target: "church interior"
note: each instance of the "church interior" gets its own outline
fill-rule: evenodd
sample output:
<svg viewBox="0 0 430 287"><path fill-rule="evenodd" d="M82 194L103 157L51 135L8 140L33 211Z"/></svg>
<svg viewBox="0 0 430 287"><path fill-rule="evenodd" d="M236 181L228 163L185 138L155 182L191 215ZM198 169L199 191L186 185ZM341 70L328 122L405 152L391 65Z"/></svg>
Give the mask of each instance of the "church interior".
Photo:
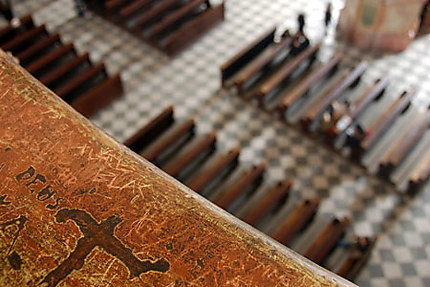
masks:
<svg viewBox="0 0 430 287"><path fill-rule="evenodd" d="M343 286L390 286L430 286L430 95L430 1L334 0L293 1L239 0L11 0L0 1L3 15L0 19L0 48L14 58L27 72L120 145L158 171L214 208L222 208L227 219L257 237L289 250L320 268L347 280L336 283ZM239 281L216 284L201 281L201 285L162 285L151 276L154 285L136 281L123 286L251 286ZM49 275L39 274L42 286L77 286L52 271ZM3 207L8 189L0 189L0 233L13 232L3 223L12 219ZM97 227L110 220L93 215L91 219ZM0 254L9 254L13 246L0 244ZM162 271L167 265L150 257L155 267ZM94 279L88 286L113 286ZM4 270L17 270L2 257ZM0 122L6 119L5 109L0 109ZM23 286L18 283L3 281L5 286ZM272 286L262 279L256 286ZM202 258L196 266L202 269L205 262ZM77 224L84 236L89 236L81 225ZM58 223L63 213L59 211L55 216ZM16 182L30 174L27 170ZM13 240L20 247L18 235ZM277 286L306 286L284 284ZM0 180L2 158L0 154Z"/></svg>

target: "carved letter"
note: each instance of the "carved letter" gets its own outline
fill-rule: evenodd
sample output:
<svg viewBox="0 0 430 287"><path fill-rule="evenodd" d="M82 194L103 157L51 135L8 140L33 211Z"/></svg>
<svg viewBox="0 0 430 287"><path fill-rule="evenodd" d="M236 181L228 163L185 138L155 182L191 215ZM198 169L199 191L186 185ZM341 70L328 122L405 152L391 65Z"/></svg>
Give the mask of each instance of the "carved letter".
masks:
<svg viewBox="0 0 430 287"><path fill-rule="evenodd" d="M27 180L33 177L33 176L35 172L35 170L31 165L28 170L23 172L15 177L17 178L16 179L20 182L22 179Z"/></svg>
<svg viewBox="0 0 430 287"><path fill-rule="evenodd" d="M40 174L37 174L35 178L33 179L34 180L26 184L27 187L31 186L29 185L33 185L37 184L38 180L39 181L43 183L46 183L46 180L44 176Z"/></svg>
<svg viewBox="0 0 430 287"><path fill-rule="evenodd" d="M38 193L36 198L40 201L44 201L50 198L55 194L58 192L54 190L53 190L50 185L49 185L44 188Z"/></svg>
<svg viewBox="0 0 430 287"><path fill-rule="evenodd" d="M60 197L61 198L57 198L56 200L56 203L54 204L47 204L46 207L48 209L53 210L57 208L58 208L60 201L61 201L64 199Z"/></svg>
<svg viewBox="0 0 430 287"><path fill-rule="evenodd" d="M6 201L7 195L0 195L0 206L3 205L8 205L12 203L8 201Z"/></svg>

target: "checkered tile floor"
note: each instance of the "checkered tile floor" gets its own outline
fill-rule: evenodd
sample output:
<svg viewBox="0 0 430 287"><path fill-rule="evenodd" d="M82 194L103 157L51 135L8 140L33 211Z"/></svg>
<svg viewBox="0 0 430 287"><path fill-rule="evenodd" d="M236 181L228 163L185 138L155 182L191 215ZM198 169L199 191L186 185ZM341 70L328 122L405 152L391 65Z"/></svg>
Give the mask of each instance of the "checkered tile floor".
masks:
<svg viewBox="0 0 430 287"><path fill-rule="evenodd" d="M242 145L241 162L250 164L265 160L270 164L267 181L272 182L288 177L294 178L294 197L303 198L318 194L323 200L319 215L349 215L354 219L353 231L361 235L380 234L380 238L369 262L355 282L361 286L430 286L430 184L414 198L407 198L396 193L396 188L367 173L366 169L371 171L381 151L396 133L395 129L363 162L365 169L326 149L293 127L285 125L270 115L237 97L231 92L220 89L219 66L245 45L273 25L295 29L297 14L303 12L307 15L306 31L314 42L320 40L324 34L323 21L326 0L307 1L228 0L226 8L226 21L202 38L185 52L171 60L163 54L102 19L89 13L83 18L76 17L73 0L16 0L14 5L17 16L32 12L37 23L46 23L49 29L59 31L65 42L73 40L79 52L89 51L94 62L104 60L110 73L121 71L126 90L125 97L121 98L102 111L91 120L120 141L124 140L156 114L169 104L174 104L177 118L195 117L201 134L214 129L218 131L219 150L226 150L237 144ZM430 37L424 36L416 40L406 52L386 56L363 53L334 39L334 24L323 41L324 48L319 56L322 60L327 59L333 49L340 49L346 52L345 62L353 64L365 57L373 62L363 81L369 83L379 77L389 74L394 92L414 85L419 91L409 118L428 105L430 90L430 53L428 49ZM376 107L361 119L364 125L377 115ZM430 138L428 133L421 144L421 150L425 151ZM334 5L334 19L343 1L335 0ZM397 123L398 129L407 126L408 117ZM402 186L402 172L398 171L397 185ZM386 104L393 98L387 97L380 105ZM266 225L263 230L270 230L272 226Z"/></svg>

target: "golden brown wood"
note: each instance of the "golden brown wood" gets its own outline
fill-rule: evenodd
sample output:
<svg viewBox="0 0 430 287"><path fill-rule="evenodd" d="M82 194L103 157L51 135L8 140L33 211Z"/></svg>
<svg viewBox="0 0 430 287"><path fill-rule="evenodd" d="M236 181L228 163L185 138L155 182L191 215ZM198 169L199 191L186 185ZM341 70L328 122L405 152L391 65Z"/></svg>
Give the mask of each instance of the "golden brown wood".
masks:
<svg viewBox="0 0 430 287"><path fill-rule="evenodd" d="M5 231L0 232L0 286L50 285L55 286L173 286L177 284L193 286L225 286L235 281L246 286L353 286L352 284L312 264L307 260L279 245L266 236L244 225L211 204L117 142L80 115L16 64L12 58L0 51L0 198L2 214L0 224Z"/></svg>

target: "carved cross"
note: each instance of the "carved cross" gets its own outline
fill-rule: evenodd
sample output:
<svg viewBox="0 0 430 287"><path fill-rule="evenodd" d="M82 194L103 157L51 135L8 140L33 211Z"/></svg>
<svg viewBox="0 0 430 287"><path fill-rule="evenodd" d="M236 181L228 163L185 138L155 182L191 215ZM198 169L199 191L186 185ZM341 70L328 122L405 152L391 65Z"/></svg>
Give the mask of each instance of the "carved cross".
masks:
<svg viewBox="0 0 430 287"><path fill-rule="evenodd" d="M99 223L86 211L74 209L62 209L55 216L58 222L63 223L69 220L73 220L78 226L84 236L78 240L76 248L60 265L49 273L40 284L48 283L48 286L55 286L66 277L74 270L79 270L83 265L85 259L92 250L98 246L113 256L121 260L127 267L130 273L130 278L139 277L141 273L146 273L151 271L166 272L170 269L170 263L163 258L158 260L153 263L149 260L142 261L134 256L131 250L123 245L114 235L114 228L122 221L116 214Z"/></svg>

